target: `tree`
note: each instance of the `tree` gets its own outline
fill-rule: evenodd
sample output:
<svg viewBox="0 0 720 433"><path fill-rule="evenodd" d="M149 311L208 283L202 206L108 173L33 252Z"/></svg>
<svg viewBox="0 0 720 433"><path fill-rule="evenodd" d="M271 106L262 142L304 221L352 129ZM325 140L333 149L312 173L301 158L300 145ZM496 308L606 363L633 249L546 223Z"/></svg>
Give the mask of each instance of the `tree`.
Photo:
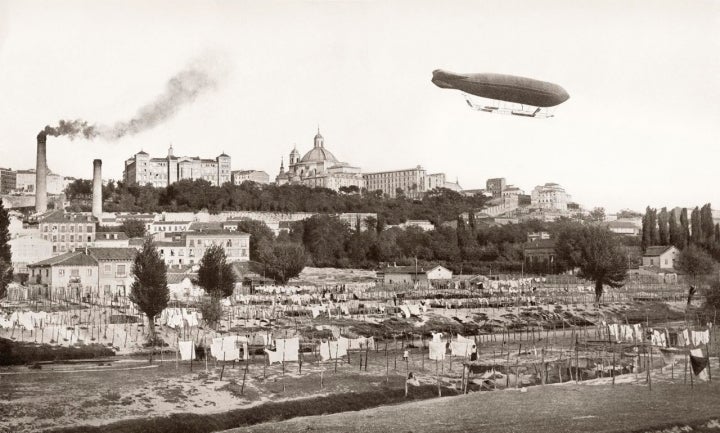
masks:
<svg viewBox="0 0 720 433"><path fill-rule="evenodd" d="M643 251L649 246L658 245L659 241L657 218L657 213L656 209L651 208L648 206L642 222L642 245Z"/></svg>
<svg viewBox="0 0 720 433"><path fill-rule="evenodd" d="M166 267L156 248L152 238L148 237L144 242L142 247L135 257L132 269L134 277L129 298L147 316L149 324L149 336L151 342L156 342L154 323L154 318L166 308L170 298L167 282Z"/></svg>
<svg viewBox="0 0 720 433"><path fill-rule="evenodd" d="M213 298L218 300L232 295L237 278L231 264L227 262L227 258L223 247L219 245L212 245L206 249L204 254L200 262L200 266L198 272L198 284Z"/></svg>
<svg viewBox="0 0 720 433"><path fill-rule="evenodd" d="M606 216L604 207L595 207L591 212L590 210L589 217L590 221L598 222L602 222L604 221Z"/></svg>
<svg viewBox="0 0 720 433"><path fill-rule="evenodd" d="M259 249L259 245L266 241L273 242L275 238L273 231L264 222L256 220L243 220L238 223L238 230L250 234L249 256L252 261L260 261Z"/></svg>
<svg viewBox="0 0 720 433"><path fill-rule="evenodd" d="M700 211L697 206L692 210L691 217L691 228L690 239L691 243L698 245L701 244L704 239L700 218Z"/></svg>
<svg viewBox="0 0 720 433"><path fill-rule="evenodd" d="M658 223L659 245L668 245L670 241L669 240L669 215L666 207L663 207L660 212L657 219Z"/></svg>
<svg viewBox="0 0 720 433"><path fill-rule="evenodd" d="M288 280L299 275L305 266L306 260L305 250L302 245L294 242L284 241L279 241L272 245L265 243L261 248L261 261L264 265L265 274L281 284L286 284Z"/></svg>
<svg viewBox="0 0 720 433"><path fill-rule="evenodd" d="M700 226L702 231L703 239L700 240L706 246L710 247L714 241L714 225L711 206L709 203L703 206L700 211Z"/></svg>
<svg viewBox="0 0 720 433"><path fill-rule="evenodd" d="M669 215L668 226L668 240L670 245L673 245L679 249L685 248L681 241L681 234L679 225L675 216L675 212L670 211Z"/></svg>
<svg viewBox="0 0 720 433"><path fill-rule="evenodd" d="M593 281L595 285L596 302L598 303L603 293L603 286L620 287L624 284L628 268L626 256L617 238L607 228L596 226L589 226L578 229L573 229L561 233L556 243L557 247L556 251L563 262L571 266L580 268L577 276Z"/></svg>
<svg viewBox="0 0 720 433"><path fill-rule="evenodd" d="M687 208L683 208L681 212L680 219L680 223L681 227L679 243L683 246L681 247L677 247L683 250L690 240L690 230L688 217Z"/></svg>
<svg viewBox="0 0 720 433"><path fill-rule="evenodd" d="M316 215L293 226L293 231L297 231L299 225L302 225L302 242L307 252L311 254L313 262L316 266L336 266L339 260L345 256L344 246L350 233L348 225L336 217L327 215Z"/></svg>
<svg viewBox="0 0 720 433"><path fill-rule="evenodd" d="M691 277L694 283L698 277L709 275L716 269L717 264L711 256L701 248L699 246L691 244L684 249L680 254L677 261L676 266L677 269Z"/></svg>
<svg viewBox="0 0 720 433"><path fill-rule="evenodd" d="M125 219L122 223L119 230L123 232L130 238L144 237L146 234L146 230L145 225L142 221L135 219Z"/></svg>
<svg viewBox="0 0 720 433"><path fill-rule="evenodd" d="M64 191L65 194L68 199L87 198L92 196L92 181L85 179L76 179L67 186Z"/></svg>
<svg viewBox="0 0 720 433"><path fill-rule="evenodd" d="M13 276L12 257L11 248L9 244L10 239L9 226L10 222L8 213L4 206L2 199L0 197L0 299L4 298L7 292L8 285L12 282Z"/></svg>

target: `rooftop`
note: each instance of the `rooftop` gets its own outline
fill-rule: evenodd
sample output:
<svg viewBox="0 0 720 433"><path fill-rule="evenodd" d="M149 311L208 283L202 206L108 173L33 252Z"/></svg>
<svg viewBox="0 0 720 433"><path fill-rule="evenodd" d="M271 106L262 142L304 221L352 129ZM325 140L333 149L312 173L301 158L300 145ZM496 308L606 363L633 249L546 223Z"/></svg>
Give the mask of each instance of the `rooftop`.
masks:
<svg viewBox="0 0 720 433"><path fill-rule="evenodd" d="M97 260L103 260L132 261L137 253L137 249L128 247L126 248L88 248L88 254Z"/></svg>
<svg viewBox="0 0 720 433"><path fill-rule="evenodd" d="M97 266L97 261L92 257L84 253L84 251L73 251L54 257L40 261L30 265L30 267L45 266Z"/></svg>
<svg viewBox="0 0 720 433"><path fill-rule="evenodd" d="M675 247L671 245L669 246L651 246L647 247L644 256L647 257L654 257L659 256L667 251L672 248L674 248Z"/></svg>

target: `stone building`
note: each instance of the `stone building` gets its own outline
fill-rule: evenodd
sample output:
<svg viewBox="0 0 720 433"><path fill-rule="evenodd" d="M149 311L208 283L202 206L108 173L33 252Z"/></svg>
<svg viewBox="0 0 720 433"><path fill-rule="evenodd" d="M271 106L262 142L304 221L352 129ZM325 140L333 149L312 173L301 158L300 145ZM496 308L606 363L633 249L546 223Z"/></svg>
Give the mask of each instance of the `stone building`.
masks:
<svg viewBox="0 0 720 433"><path fill-rule="evenodd" d="M141 151L125 161L125 167L123 173L123 178L127 185L143 185L150 184L155 187L165 187L180 180L196 180L201 179L209 181L215 187L231 181L231 157L224 153L213 159L206 159L195 156L191 157L186 156L178 157L173 155L173 146L169 146L167 157L151 158L148 153Z"/></svg>

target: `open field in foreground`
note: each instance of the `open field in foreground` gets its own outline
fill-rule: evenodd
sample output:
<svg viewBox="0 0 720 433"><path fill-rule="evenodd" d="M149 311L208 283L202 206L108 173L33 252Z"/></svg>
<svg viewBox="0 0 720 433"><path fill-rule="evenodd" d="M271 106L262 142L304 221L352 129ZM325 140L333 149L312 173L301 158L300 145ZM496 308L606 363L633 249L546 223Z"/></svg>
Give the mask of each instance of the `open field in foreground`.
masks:
<svg viewBox="0 0 720 433"><path fill-rule="evenodd" d="M281 422L268 423L226 431L234 433L257 432L443 432L487 432L492 433L535 432L643 432L678 426L693 425L695 431L720 431L713 428L696 428L700 425L707 425L709 420L720 418L720 383L702 384L692 389L681 384L658 383L649 390L647 386L634 384L588 386L572 384L526 388L527 392L512 390L471 394L329 415L297 418Z"/></svg>

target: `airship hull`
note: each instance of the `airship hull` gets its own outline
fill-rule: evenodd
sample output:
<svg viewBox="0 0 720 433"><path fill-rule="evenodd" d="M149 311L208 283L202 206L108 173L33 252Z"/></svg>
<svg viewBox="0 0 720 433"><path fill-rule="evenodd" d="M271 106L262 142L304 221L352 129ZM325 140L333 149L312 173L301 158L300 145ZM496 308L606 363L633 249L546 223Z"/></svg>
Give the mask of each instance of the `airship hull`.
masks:
<svg viewBox="0 0 720 433"><path fill-rule="evenodd" d="M432 82L439 87L456 89L474 95L485 98L516 103L538 107L552 107L560 104L569 99L569 94L560 86L556 84L524 77L491 73L459 74L442 70L434 70Z"/></svg>

